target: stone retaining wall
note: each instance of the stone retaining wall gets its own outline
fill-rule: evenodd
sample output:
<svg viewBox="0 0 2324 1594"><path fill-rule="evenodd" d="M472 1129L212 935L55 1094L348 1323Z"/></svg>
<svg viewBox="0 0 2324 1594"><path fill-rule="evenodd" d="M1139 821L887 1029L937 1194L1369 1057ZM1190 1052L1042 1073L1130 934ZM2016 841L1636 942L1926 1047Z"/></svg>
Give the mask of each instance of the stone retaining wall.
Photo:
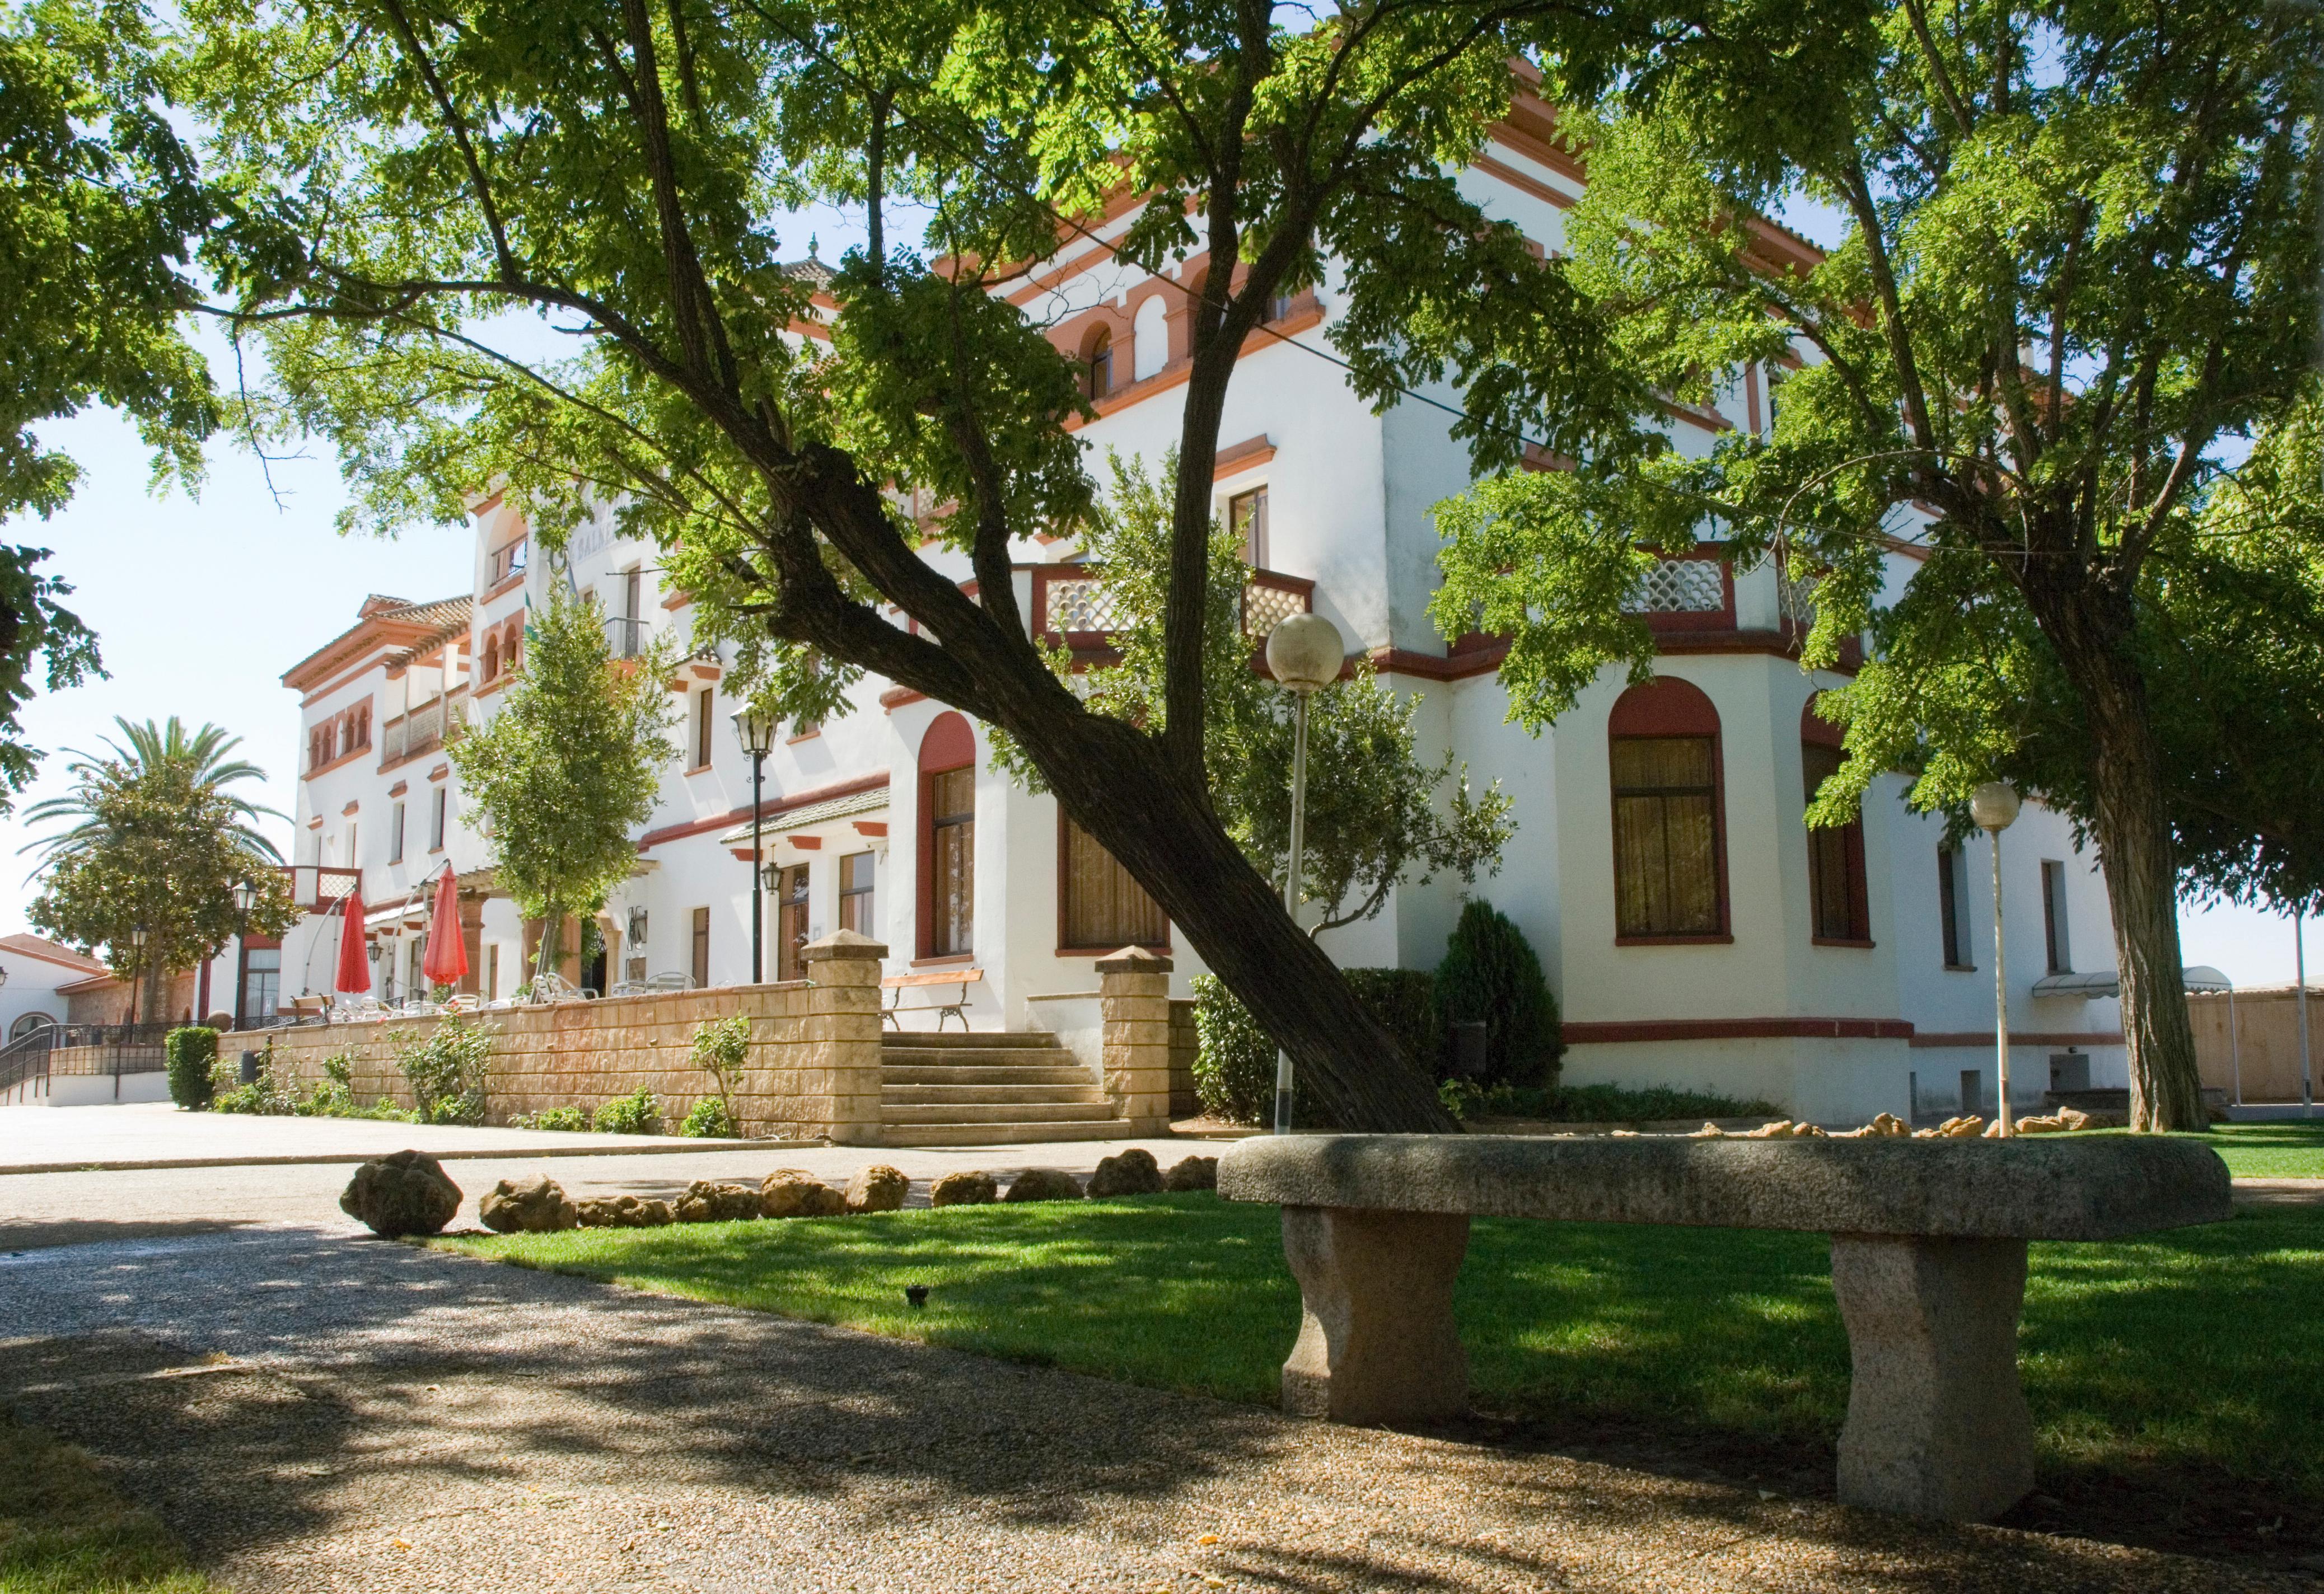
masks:
<svg viewBox="0 0 2324 1594"><path fill-rule="evenodd" d="M468 1019L493 1034L486 1110L492 1123L558 1106L590 1109L644 1087L659 1098L666 1133L674 1129L695 1102L715 1092L711 1076L690 1061L692 1037L699 1024L742 1012L752 1018L752 1046L734 1105L744 1133L754 1137L830 1138L839 1144L878 1144L881 1130L879 973L884 946L844 931L804 949L811 980L491 1010ZM424 1037L443 1020L431 1017L272 1030L278 1062L304 1084L322 1079L325 1058L348 1053L355 1095L365 1102L383 1096L410 1107L411 1093L395 1062L398 1042ZM221 1053L236 1055L255 1036L221 1036Z"/></svg>

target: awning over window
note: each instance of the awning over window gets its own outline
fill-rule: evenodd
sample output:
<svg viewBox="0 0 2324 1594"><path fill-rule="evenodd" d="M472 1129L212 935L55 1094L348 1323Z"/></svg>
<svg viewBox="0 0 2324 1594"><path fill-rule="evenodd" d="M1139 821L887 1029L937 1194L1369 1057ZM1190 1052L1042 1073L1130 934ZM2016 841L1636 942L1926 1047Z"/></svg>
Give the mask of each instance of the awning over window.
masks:
<svg viewBox="0 0 2324 1594"><path fill-rule="evenodd" d="M2116 971L2052 974L2035 981L2031 990L2034 996L2094 1000L2120 996L2120 978ZM2182 986L2188 992L2209 993L2229 991L2234 988L2225 973L2210 966L2198 965L2182 968Z"/></svg>

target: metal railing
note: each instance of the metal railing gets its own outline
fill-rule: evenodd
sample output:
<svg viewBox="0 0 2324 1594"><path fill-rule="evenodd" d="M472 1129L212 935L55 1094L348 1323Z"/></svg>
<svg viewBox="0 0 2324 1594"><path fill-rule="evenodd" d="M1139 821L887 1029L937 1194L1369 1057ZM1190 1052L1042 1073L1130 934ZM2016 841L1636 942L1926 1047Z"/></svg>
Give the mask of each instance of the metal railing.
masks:
<svg viewBox="0 0 2324 1594"><path fill-rule="evenodd" d="M165 1066L159 1049L173 1024L152 1023L43 1025L0 1046L0 1100L48 1093L54 1054L67 1049L97 1054L80 1060L95 1064L77 1071L88 1076L119 1078L124 1075L157 1072Z"/></svg>
<svg viewBox="0 0 2324 1594"><path fill-rule="evenodd" d="M460 705L447 696L440 696L382 727L382 762L391 763L440 747L450 725L464 719Z"/></svg>
<svg viewBox="0 0 2324 1594"><path fill-rule="evenodd" d="M487 586L495 585L510 576L524 570L527 567L529 539L521 539L492 554Z"/></svg>
<svg viewBox="0 0 2324 1594"><path fill-rule="evenodd" d="M635 617L607 616L604 621L610 654L616 659L637 658L645 651L648 631L646 619Z"/></svg>

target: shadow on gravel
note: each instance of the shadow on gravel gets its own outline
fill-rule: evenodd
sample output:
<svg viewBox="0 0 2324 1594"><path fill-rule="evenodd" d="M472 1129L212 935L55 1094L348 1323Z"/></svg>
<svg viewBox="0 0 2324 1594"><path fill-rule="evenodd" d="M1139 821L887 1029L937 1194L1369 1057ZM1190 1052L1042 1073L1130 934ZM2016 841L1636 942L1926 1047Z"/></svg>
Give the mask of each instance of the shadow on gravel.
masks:
<svg viewBox="0 0 2324 1594"><path fill-rule="evenodd" d="M995 1528L1083 1526L1114 1542L1185 1543L1190 1497L1264 1524L1278 1490L1286 1523L1302 1511L1300 1490L1354 1478L1398 1506L1326 1550L1225 1535L1220 1565L1259 1585L1296 1589L1563 1582L1559 1563L1537 1546L1545 1520L1580 1541L1637 1536L1661 1565L1697 1553L1733 1580L1732 1557L1755 1554L1830 1587L1872 1574L1886 1589L2224 1589L2267 1587L2225 1565L2160 1562L2079 1542L1947 1527L1497 1448L1286 1424L1273 1413L659 1297L396 1245L280 1230L27 1258L0 1273L0 1394L28 1421L95 1451L209 1563L243 1555L297 1565L305 1542L395 1510L447 1510L506 1497L521 1474L551 1459L566 1481L654 1489L708 1488L844 1508L850 1531L872 1543L885 1520L911 1530L943 1503ZM1484 1519L1533 1537L1534 1549L1514 1550L1477 1530ZM1412 1574L1412 1554L1466 1573Z"/></svg>
<svg viewBox="0 0 2324 1594"><path fill-rule="evenodd" d="M256 1220L145 1220L127 1219L77 1219L24 1222L0 1222L0 1257L32 1249L169 1239L217 1233L249 1226Z"/></svg>

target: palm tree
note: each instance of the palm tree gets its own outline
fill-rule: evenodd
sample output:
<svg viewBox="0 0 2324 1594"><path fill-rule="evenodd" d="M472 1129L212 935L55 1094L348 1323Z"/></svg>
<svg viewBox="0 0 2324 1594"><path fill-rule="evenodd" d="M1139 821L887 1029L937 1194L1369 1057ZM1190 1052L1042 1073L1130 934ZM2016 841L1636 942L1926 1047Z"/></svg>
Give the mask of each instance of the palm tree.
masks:
<svg viewBox="0 0 2324 1594"><path fill-rule="evenodd" d="M265 770L246 760L226 760L242 740L208 723L189 736L181 720L173 714L163 727L150 720L139 725L115 716L125 744L106 739L110 759L67 749L76 786L69 793L32 805L23 815L28 823L76 820L69 829L29 843L20 852L39 852L42 871L68 857L88 853L107 837L110 829L102 816L107 797L133 784L150 780L214 797L232 817L226 833L258 863L279 864L283 861L275 844L254 826L265 816L288 821L288 815L222 789L246 779L265 779Z"/></svg>

